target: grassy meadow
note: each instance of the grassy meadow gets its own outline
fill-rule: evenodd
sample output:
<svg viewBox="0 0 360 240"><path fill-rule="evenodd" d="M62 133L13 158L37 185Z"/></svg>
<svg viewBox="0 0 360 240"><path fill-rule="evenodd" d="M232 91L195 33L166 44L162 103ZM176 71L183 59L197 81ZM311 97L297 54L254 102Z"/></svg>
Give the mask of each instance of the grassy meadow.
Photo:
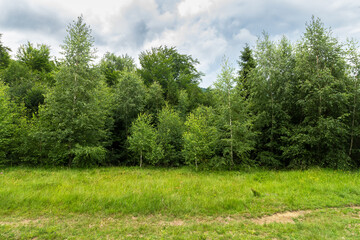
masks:
<svg viewBox="0 0 360 240"><path fill-rule="evenodd" d="M77 169L60 169L5 168L0 170L0 239L180 239L342 239L360 239L360 197L360 172L315 169L304 171L268 171L260 170L217 172L197 172L185 168L175 169L141 169L133 167L116 167L112 168ZM274 214L304 210L282 222L272 221L259 223L263 216L270 216Z"/></svg>

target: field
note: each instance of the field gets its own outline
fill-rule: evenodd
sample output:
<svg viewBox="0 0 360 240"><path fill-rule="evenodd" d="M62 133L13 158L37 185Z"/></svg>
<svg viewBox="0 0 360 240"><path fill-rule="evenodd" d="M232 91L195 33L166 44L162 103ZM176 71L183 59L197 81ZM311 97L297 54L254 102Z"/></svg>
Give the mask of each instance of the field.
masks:
<svg viewBox="0 0 360 240"><path fill-rule="evenodd" d="M0 170L0 239L190 239L360 239L360 172L313 169L305 171L271 171L257 170L222 172L196 172L185 168L177 169L146 169L118 167L114 168L79 169L60 169L5 168Z"/></svg>

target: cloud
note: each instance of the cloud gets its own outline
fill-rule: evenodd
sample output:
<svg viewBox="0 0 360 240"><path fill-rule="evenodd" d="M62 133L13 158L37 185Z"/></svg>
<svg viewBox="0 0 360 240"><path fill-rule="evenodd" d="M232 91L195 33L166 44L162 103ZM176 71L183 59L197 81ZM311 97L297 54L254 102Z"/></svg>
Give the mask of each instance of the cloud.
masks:
<svg viewBox="0 0 360 240"><path fill-rule="evenodd" d="M64 0L60 1L36 0L14 0L10 1L0 1L0 26L4 44L14 49L28 40L32 42L50 44L56 55L66 33L66 25L83 13L85 21L92 27L99 56L108 51L118 54L128 54L137 59L140 52L161 45L176 46L179 52L183 54L189 54L200 61L199 70L206 74L203 78L202 86L207 87L214 81L220 70L221 59L225 54L236 67L236 62L246 42L253 46L264 29L274 40L283 35L287 36L293 41L297 41L305 30L305 22L310 20L312 15L319 17L325 22L325 26L331 26L336 36L360 38L360 3L354 0L336 0L332 1L322 0L317 1L303 0L288 1L284 0L256 0L252 1L244 0L124 0L120 1L112 0L93 1L83 0Z"/></svg>
<svg viewBox="0 0 360 240"><path fill-rule="evenodd" d="M9 0L10 4L6 4L2 3L0 6L1 10L0 11L1 16L0 19L0 26L4 29L10 30L29 31L39 31L48 33L55 34L59 32L63 32L65 20L60 17L58 13L51 9L44 8L40 7L35 7L29 4L25 1L18 0L14 0L10 2Z"/></svg>

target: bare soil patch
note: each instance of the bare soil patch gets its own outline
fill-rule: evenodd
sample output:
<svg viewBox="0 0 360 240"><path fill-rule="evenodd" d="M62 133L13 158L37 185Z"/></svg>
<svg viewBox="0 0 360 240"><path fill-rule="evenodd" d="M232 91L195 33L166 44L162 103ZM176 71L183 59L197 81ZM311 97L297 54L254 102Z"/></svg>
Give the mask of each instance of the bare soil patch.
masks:
<svg viewBox="0 0 360 240"><path fill-rule="evenodd" d="M258 219L254 219L253 222L261 225L265 224L274 223L295 223L294 220L295 219L306 214L312 212L309 210L305 211L296 211L280 213L277 213L273 215L263 217Z"/></svg>

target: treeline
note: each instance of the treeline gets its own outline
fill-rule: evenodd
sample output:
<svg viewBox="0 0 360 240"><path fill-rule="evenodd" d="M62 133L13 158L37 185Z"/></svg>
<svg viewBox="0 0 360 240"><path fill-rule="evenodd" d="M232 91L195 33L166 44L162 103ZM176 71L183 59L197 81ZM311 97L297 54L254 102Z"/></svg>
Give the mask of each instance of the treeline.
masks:
<svg viewBox="0 0 360 240"><path fill-rule="evenodd" d="M240 54L237 70L224 58L222 68L213 87L204 90L198 86L203 74L196 69L198 61L189 55L179 53L175 47L160 46L141 53L139 57L140 67L136 67L133 59L126 55L118 56L112 53L105 54L98 64L94 64L95 55L94 42L89 26L80 17L66 28L68 33L62 46L62 59L53 59L50 54L50 47L42 44L35 46L30 43L20 46L14 60L10 56L10 50L0 42L0 165L28 165L73 166L80 167L110 165L121 165L190 166L209 169L218 168L232 169L245 166L262 166L272 168L307 168L313 166L347 169L360 167L360 130L359 87L360 57L357 44L352 41L339 42L319 19L312 18L300 40L293 44L285 37L278 41L272 41L264 32L252 50L247 44Z"/></svg>

